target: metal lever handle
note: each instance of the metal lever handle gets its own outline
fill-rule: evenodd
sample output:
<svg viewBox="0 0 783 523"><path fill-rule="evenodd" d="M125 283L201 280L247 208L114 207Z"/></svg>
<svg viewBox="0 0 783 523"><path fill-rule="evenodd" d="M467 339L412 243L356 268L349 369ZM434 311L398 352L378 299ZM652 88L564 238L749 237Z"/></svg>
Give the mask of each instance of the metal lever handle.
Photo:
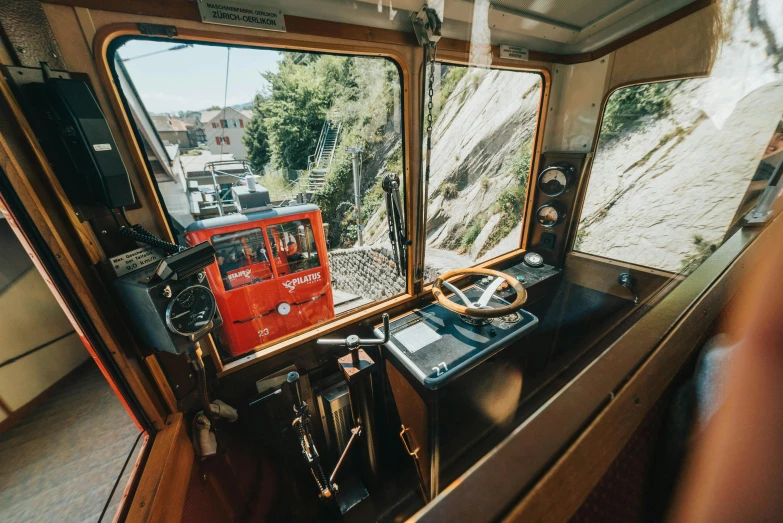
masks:
<svg viewBox="0 0 783 523"><path fill-rule="evenodd" d="M292 370L287 376L287 382L291 387L293 394L294 392L297 411L300 409L303 403L299 378L300 378L298 373Z"/></svg>
<svg viewBox="0 0 783 523"><path fill-rule="evenodd" d="M382 317L383 323L383 338L362 339L355 335L352 335L342 340L338 339L318 339L316 344L327 346L344 346L350 349L365 346L374 346L387 343L390 339L389 314L384 313Z"/></svg>
<svg viewBox="0 0 783 523"><path fill-rule="evenodd" d="M634 298L634 304L638 304L639 298L634 288L636 283L636 279L629 273L621 273L618 278L618 283L622 286L626 288L630 291Z"/></svg>

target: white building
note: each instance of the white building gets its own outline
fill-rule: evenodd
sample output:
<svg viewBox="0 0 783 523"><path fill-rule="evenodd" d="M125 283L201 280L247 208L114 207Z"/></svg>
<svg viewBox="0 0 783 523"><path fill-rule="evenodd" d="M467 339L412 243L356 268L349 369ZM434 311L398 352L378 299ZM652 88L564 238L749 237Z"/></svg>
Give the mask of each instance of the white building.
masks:
<svg viewBox="0 0 783 523"><path fill-rule="evenodd" d="M213 110L203 111L200 118L205 132L207 143L212 154L219 154L232 153L236 159L247 159L247 153L243 138L247 131L248 124L253 115L251 110L236 110L231 107L224 110Z"/></svg>

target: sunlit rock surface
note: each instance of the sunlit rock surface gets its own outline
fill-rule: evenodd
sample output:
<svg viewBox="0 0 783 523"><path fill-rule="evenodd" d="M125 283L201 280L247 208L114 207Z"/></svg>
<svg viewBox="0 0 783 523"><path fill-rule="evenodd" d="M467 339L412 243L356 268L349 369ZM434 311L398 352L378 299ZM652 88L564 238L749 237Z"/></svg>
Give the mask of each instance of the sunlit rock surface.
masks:
<svg viewBox="0 0 783 523"><path fill-rule="evenodd" d="M735 8L734 25L722 47L710 79L687 80L673 93L671 114L664 119L646 122L641 129L609 145L599 144L589 183L577 240L578 249L584 252L677 272L689 261L713 244L719 245L730 226L741 200L783 113L783 75L778 71L783 47L783 9L771 6L755 12L740 0ZM772 27L777 33L776 43L769 41ZM768 16L775 16L775 22L761 23Z"/></svg>

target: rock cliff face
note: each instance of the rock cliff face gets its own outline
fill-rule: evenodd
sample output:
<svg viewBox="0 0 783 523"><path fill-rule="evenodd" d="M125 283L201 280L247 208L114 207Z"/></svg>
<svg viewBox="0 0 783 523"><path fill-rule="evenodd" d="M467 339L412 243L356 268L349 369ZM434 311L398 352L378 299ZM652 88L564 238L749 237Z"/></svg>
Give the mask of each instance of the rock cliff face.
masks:
<svg viewBox="0 0 783 523"><path fill-rule="evenodd" d="M671 110L662 118L644 118L640 126L613 142L599 143L580 223L577 245L579 251L677 272L712 245L721 243L783 111L783 3L778 0L736 0L725 16L729 26L710 78L685 80L670 91ZM434 126L427 228L427 267L442 270L469 265L502 254L518 245L521 226L500 228L501 216L496 204L503 194L520 182L513 174L512 161L533 136L536 127L540 95L540 81L537 75L494 70L472 69L461 78L444 103ZM368 221L369 244L388 244L383 205Z"/></svg>
<svg viewBox="0 0 783 523"><path fill-rule="evenodd" d="M496 205L501 193L521 183L513 164L530 144L535 130L540 101L541 81L538 75L496 70L470 69L456 84L444 102L433 129L427 229L427 269L447 269L467 266L517 247L521 228L512 226L510 233L500 226L501 217ZM388 244L385 209L382 205L366 223L368 244ZM470 243L462 240L471 226L474 230Z"/></svg>
<svg viewBox="0 0 783 523"><path fill-rule="evenodd" d="M464 254L475 260L498 224L499 218L491 210L501 193L518 182L510 163L531 140L535 131L540 100L541 82L539 75L496 70L473 69L463 76L445 103L433 129L433 149L431 159L427 232L428 247L440 249L456 250L472 219L482 212L488 212L484 226Z"/></svg>
<svg viewBox="0 0 783 523"><path fill-rule="evenodd" d="M783 49L775 41L783 43L783 9L772 7L773 2L761 2L769 8L761 11L756 0L739 0L734 7L733 25L722 47L710 78L686 80L672 91L671 110L666 118L648 120L639 130L611 143L599 143L589 184L577 238L577 250L598 255L676 272L713 244L719 245L730 226L741 200L783 113L783 75L778 71Z"/></svg>

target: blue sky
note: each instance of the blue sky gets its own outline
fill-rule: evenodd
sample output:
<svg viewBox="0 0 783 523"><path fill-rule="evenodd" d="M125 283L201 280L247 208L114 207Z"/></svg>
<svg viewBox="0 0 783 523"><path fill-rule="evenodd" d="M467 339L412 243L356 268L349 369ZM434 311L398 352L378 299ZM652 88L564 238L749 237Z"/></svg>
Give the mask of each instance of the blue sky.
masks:
<svg viewBox="0 0 783 523"><path fill-rule="evenodd" d="M148 111L158 113L205 109L214 105L223 106L226 69L227 47L195 45L193 47L130 60L125 65ZM227 96L227 106L251 101L256 93L265 89L267 82L260 76L262 72L278 70L279 52L256 49L232 48L230 54L229 78ZM121 58L126 59L170 48L180 42L163 42L136 40L123 45L118 51Z"/></svg>

